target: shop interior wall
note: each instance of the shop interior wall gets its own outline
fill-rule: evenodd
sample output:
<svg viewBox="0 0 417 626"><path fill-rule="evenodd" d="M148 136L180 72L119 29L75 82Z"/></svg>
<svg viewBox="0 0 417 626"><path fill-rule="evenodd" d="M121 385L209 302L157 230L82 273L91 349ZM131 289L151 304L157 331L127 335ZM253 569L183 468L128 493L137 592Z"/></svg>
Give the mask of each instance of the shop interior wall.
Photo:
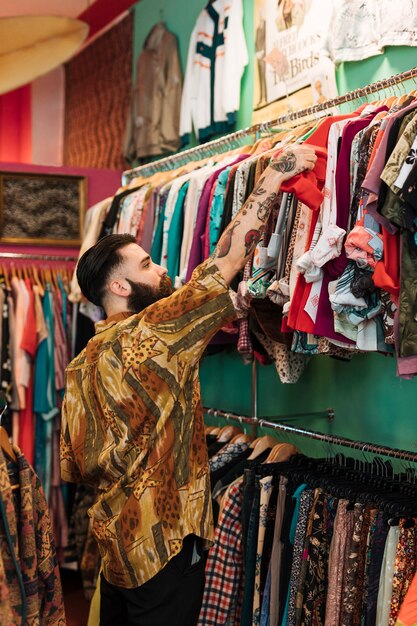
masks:
<svg viewBox="0 0 417 626"><path fill-rule="evenodd" d="M351 362L341 362L325 356L313 357L296 385L284 385L280 383L274 366L258 367L258 416L268 416L298 412L323 411L327 406L335 409L335 420L332 424L320 417L304 417L295 421L296 425L365 441L369 441L406 449L417 449L417 380L405 381L397 378L395 359L377 354L355 356ZM245 414L251 414L251 367L244 365L236 352L225 352L204 358L201 367L202 398L205 405ZM197 16L208 0L142 0L135 6L134 59L139 54L147 34L154 24L162 18L169 29L177 35L182 65L185 66L189 38ZM387 48L385 54L361 62L341 64L337 73L339 92L342 93L415 66L417 59L416 48ZM241 106L238 119L238 127L245 127L251 124L253 69L253 0L244 0L245 24L250 61L243 78Z"/></svg>

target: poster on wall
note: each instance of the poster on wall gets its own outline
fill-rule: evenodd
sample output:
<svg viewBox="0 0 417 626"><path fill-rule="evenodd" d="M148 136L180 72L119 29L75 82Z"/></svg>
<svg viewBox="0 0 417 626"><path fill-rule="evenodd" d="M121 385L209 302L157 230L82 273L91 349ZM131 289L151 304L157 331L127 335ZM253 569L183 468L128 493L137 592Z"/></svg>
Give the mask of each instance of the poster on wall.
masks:
<svg viewBox="0 0 417 626"><path fill-rule="evenodd" d="M257 123L266 121L287 112L322 102L337 95L337 90L334 66L327 52L327 46L332 10L332 0L255 0L255 81L253 122Z"/></svg>

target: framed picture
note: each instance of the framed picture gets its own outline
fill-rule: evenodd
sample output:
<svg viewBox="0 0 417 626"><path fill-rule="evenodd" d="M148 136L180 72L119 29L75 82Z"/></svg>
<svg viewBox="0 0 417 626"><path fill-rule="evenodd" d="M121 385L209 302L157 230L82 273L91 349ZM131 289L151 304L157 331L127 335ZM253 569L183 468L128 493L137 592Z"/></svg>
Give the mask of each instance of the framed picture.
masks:
<svg viewBox="0 0 417 626"><path fill-rule="evenodd" d="M86 179L82 177L72 176L6 172L0 172L0 243L75 246L80 245L83 225L83 218L86 207Z"/></svg>

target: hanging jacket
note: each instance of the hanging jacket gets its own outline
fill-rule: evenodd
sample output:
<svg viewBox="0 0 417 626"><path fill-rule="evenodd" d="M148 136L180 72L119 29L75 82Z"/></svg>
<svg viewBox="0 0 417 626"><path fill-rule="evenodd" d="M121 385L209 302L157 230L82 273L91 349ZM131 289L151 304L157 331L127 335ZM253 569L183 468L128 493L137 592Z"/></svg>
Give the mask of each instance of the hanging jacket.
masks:
<svg viewBox="0 0 417 626"><path fill-rule="evenodd" d="M165 152L175 152L179 146L179 122L182 86L182 79L180 62L176 37L166 29L162 23L158 23L151 31L145 41L142 51L137 60L136 67L136 80L133 88L131 108L128 115L123 148L123 154L128 161L147 156L159 155Z"/></svg>
<svg viewBox="0 0 417 626"><path fill-rule="evenodd" d="M241 0L214 0L205 7L198 17L190 40L181 106L180 131L182 145L188 144L192 127L200 141L204 141L214 134L229 132L236 122L236 114L240 106L240 93L241 79L244 69L248 62L248 55L242 23L243 12Z"/></svg>
<svg viewBox="0 0 417 626"><path fill-rule="evenodd" d="M18 448L14 447L17 461L10 470L2 451L0 451L0 494L1 498L0 515L0 624L20 624L23 617L23 623L32 626L65 626L65 617L59 569L47 503L38 477ZM13 488L18 488L18 497L14 496Z"/></svg>

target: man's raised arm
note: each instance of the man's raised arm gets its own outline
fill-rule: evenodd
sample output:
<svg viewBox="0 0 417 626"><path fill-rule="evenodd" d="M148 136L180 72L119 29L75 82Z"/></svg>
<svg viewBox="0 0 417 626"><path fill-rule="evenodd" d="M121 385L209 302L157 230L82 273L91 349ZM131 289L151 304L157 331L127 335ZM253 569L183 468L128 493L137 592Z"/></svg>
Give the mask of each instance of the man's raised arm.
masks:
<svg viewBox="0 0 417 626"><path fill-rule="evenodd" d="M223 233L213 254L214 259L225 280L229 284L237 273L243 268L247 260L254 250L261 237L273 206L278 196L281 184L300 172L313 169L317 158L313 149L307 145L299 145L293 144L283 150L277 158L273 159L242 208Z"/></svg>

